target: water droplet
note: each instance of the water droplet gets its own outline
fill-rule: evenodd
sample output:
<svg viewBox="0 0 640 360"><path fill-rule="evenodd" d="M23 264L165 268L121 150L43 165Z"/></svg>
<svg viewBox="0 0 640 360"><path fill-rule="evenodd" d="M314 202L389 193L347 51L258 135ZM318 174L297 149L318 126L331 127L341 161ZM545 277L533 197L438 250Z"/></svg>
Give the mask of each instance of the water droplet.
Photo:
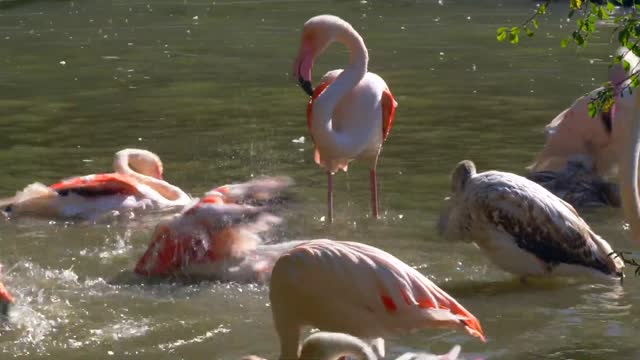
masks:
<svg viewBox="0 0 640 360"><path fill-rule="evenodd" d="M66 61L63 60L63 61L58 62L62 65L66 65Z"/></svg>

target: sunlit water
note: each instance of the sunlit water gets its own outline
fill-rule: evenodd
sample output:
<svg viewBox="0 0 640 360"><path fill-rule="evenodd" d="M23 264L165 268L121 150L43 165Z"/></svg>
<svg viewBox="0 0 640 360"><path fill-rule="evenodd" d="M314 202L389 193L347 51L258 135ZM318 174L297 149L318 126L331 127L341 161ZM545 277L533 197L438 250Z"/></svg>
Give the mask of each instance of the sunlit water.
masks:
<svg viewBox="0 0 640 360"><path fill-rule="evenodd" d="M325 237L366 242L381 247L420 269L480 318L489 342L485 344L455 331L423 331L408 337L387 339L391 354L412 350L443 352L459 342L467 359L640 359L637 343L640 281L630 276L622 287L584 284L521 284L497 269L471 244L447 243L436 236L434 228L441 199L448 193L448 174L459 159L472 158L480 169L500 169L522 173L543 143L542 127L575 98L603 82L612 45L607 43L611 27L605 27L587 50L560 49L559 40L574 28L562 18L567 8L556 4L534 37L515 47L495 41L495 27L523 22L535 4L529 1L379 1L59 1L7 0L0 3L0 196L8 196L32 181L49 183L70 175L108 171L113 152L124 147L143 147L155 151L165 160L166 178L196 196L216 185L264 174L287 174L296 180L297 205L284 214L288 222L275 233L282 240ZM0 224L1 261L4 265L4 279L18 300L9 322L0 327L0 357L79 359L115 358L158 359L231 359L250 353L276 358L277 345L265 286L209 283L190 284L138 281L128 273L148 243L155 218L95 225L65 225L34 221ZM332 13L347 18L364 37L371 54L370 70L384 76L399 104L396 122L379 162L382 220L370 220L367 168L353 163L349 173L336 176L336 224L325 226L325 177L313 162L304 117L307 98L291 79L290 70L303 22L318 13ZM619 249L630 248L619 210L605 209L584 213L590 223ZM315 80L327 70L345 65L346 51L336 45L316 63Z"/></svg>

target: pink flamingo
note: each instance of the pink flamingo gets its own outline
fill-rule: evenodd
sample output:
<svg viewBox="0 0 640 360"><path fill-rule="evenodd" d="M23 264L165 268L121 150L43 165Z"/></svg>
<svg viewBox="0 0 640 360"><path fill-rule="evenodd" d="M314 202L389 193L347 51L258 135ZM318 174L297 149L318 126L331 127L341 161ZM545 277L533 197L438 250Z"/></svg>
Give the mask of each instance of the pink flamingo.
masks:
<svg viewBox="0 0 640 360"><path fill-rule="evenodd" d="M292 181L287 178L265 177L245 183L221 186L209 192L202 198L179 214L157 225L148 248L135 267L135 273L145 276L158 276L181 275L210 278L225 281L248 282L265 282L269 279L273 265L280 254L302 242L296 241L279 244L264 244L259 234L268 230L281 220L268 212L273 208L269 203L277 200L280 192L291 185ZM253 207L251 203L263 203Z"/></svg>
<svg viewBox="0 0 640 360"><path fill-rule="evenodd" d="M619 143L623 141L625 134L615 130L620 121L614 121L617 105L621 102L632 102L631 98L627 92L624 97L618 96L613 107L608 112L604 112L593 118L589 117L588 106L590 102L602 88L598 88L586 95L579 98L569 107L556 116L545 128L547 138L543 149L528 169L534 172L549 171L564 171L568 163L575 159L586 158L588 165L596 175L601 176L611 175L619 163L619 158L623 155L618 152ZM629 72L625 71L621 65L617 65L611 68L609 78L619 91L629 83L628 77L630 73L637 71L640 65L640 59L623 47L618 50L618 55L624 55L624 60L630 64Z"/></svg>
<svg viewBox="0 0 640 360"><path fill-rule="evenodd" d="M31 184L11 198L0 200L0 208L5 216L10 218L24 216L67 219L79 218L92 221L108 212L126 210L151 208L155 209L184 206L191 202L191 198L179 188L162 179L163 165L158 156L150 151L138 149L124 149L115 154L113 166L115 172L68 178L49 186L38 183Z"/></svg>
<svg viewBox="0 0 640 360"><path fill-rule="evenodd" d="M397 104L383 79L374 73L367 72L368 52L362 38L350 24L336 16L322 15L311 18L306 22L303 29L299 53L294 63L294 74L301 86L311 97L307 111L307 125L315 146L314 162L327 170L328 186L328 221L333 222L333 174L340 169L347 171L348 163L355 159L362 159L368 163L370 171L371 205L373 218L378 218L378 201L376 171L377 160L383 143L389 135L394 119L394 115ZM350 50L350 62L346 69L333 70L324 75L320 81L320 85L313 91L311 83L311 71L315 59L334 41L342 42Z"/></svg>
<svg viewBox="0 0 640 360"><path fill-rule="evenodd" d="M387 334L430 327L444 327L461 329L485 341L479 321L455 300L419 272L388 253L371 246L354 242L342 242L327 240L312 240L297 246L280 256L273 269L270 284L270 299L275 328L280 340L280 359L298 359L300 355L300 338L302 328L308 326L316 327L323 331L342 332L365 339L375 339L381 342L380 337Z"/></svg>

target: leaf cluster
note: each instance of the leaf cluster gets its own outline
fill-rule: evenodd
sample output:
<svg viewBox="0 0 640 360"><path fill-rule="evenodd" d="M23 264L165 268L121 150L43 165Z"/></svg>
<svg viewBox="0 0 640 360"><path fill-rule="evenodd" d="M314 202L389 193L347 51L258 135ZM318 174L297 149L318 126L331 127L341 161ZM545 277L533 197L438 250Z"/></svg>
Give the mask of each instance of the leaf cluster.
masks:
<svg viewBox="0 0 640 360"><path fill-rule="evenodd" d="M570 19L575 18L575 28L570 35L560 41L560 47L567 47L571 42L580 47L585 47L590 37L596 30L598 21L612 21L615 26L611 35L612 40L617 39L618 44L640 57L640 20L636 14L640 9L640 0L569 0L569 12L566 16ZM520 40L520 35L523 31L528 37L533 37L539 26L538 18L546 14L552 0L546 0L538 4L533 14L520 25L511 27L499 27L496 31L496 37L498 41L507 41L512 44L518 44ZM608 110L613 103L614 96L612 91L621 85L606 82L591 100L589 107L589 114L593 117L602 111ZM619 91L627 89L632 92L634 88L640 84L639 76L640 70L635 68ZM611 66L620 64L628 74L631 65L624 60L625 52L614 57ZM623 6L623 4L631 8L621 15L613 15L616 6Z"/></svg>

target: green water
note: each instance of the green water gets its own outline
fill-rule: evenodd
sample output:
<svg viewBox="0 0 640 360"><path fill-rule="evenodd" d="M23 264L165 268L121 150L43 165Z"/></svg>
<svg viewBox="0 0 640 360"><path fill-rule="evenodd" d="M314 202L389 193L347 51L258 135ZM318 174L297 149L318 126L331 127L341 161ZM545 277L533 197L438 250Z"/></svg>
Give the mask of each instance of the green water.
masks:
<svg viewBox="0 0 640 360"><path fill-rule="evenodd" d="M385 249L426 274L481 319L488 341L485 345L458 332L427 330L408 337L388 338L388 352L395 354L410 350L442 352L459 342L468 359L640 359L637 344L640 280L629 277L622 288L587 284L523 286L490 264L473 245L446 242L436 236L434 226L442 198L448 193L448 174L459 160L472 158L480 169L499 169L522 173L543 143L542 127L577 97L603 82L612 45L608 44L609 28L605 27L587 50L560 49L559 40L574 28L562 18L567 8L555 4L536 36L515 47L495 42L496 26L521 22L535 4L529 1L406 1L95 1L0 1L0 198L37 180L48 184L66 176L108 171L113 152L125 147L143 147L158 153L164 160L166 178L196 196L214 186L263 174L284 174L295 178L298 204L284 215L288 222L277 233L282 239L332 238L365 242ZM0 259L6 273L4 280L18 299L11 322L0 329L0 358L100 359L105 358L165 359L233 359L250 352L275 359L278 351L265 286L205 283L191 285L130 283L117 281L146 249L154 219L127 224L62 226L36 222L0 223ZM329 227L320 220L325 213L325 176L312 160L312 146L305 127L306 97L293 81L290 74L302 24L313 15L329 12L347 19L362 34L370 52L370 70L384 77L399 104L394 127L378 163L382 220L370 220L367 166L356 163L335 178L336 223ZM630 248L619 210L603 209L583 214L594 228L618 248ZM336 45L315 64L314 78L346 64L346 51ZM305 144L291 142L303 135Z"/></svg>

